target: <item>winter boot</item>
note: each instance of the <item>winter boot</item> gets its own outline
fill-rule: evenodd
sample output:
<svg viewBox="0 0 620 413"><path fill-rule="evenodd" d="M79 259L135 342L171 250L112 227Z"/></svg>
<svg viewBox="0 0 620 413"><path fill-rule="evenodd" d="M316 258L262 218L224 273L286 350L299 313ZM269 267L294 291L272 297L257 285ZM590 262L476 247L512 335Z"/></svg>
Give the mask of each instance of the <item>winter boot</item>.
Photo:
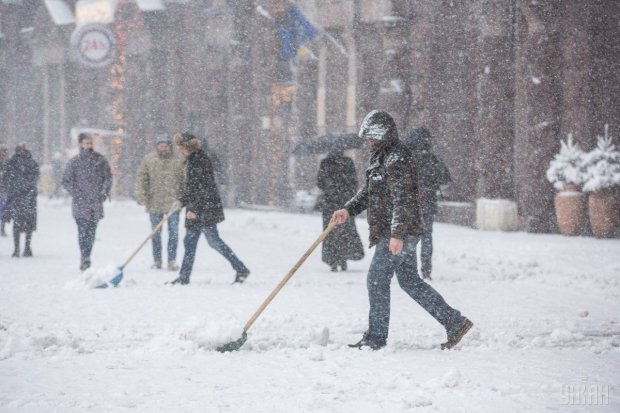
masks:
<svg viewBox="0 0 620 413"><path fill-rule="evenodd" d="M26 234L25 247L23 252L22 257L31 257L33 256L31 248L31 243L32 233L30 232Z"/></svg>
<svg viewBox="0 0 620 413"><path fill-rule="evenodd" d="M86 270L90 267L91 263L89 259L87 259L82 261L79 268L80 268L80 271L84 271Z"/></svg>
<svg viewBox="0 0 620 413"><path fill-rule="evenodd" d="M367 338L365 334L364 337L358 342L354 344L349 345L350 348L365 349L367 348L375 351L385 347L386 343L386 339L377 339L368 337Z"/></svg>
<svg viewBox="0 0 620 413"><path fill-rule="evenodd" d="M179 269L179 267L174 260L170 260L172 261L168 261L167 270L170 271L178 271Z"/></svg>
<svg viewBox="0 0 620 413"><path fill-rule="evenodd" d="M346 261L342 261L340 265L341 270L343 271L347 271L347 263Z"/></svg>
<svg viewBox="0 0 620 413"><path fill-rule="evenodd" d="M14 229L13 233L14 243L14 251L12 255L12 257L16 257L16 258L20 257L20 233L16 230Z"/></svg>
<svg viewBox="0 0 620 413"><path fill-rule="evenodd" d="M330 270L333 272L337 272L338 268L338 265L336 264L330 264Z"/></svg>
<svg viewBox="0 0 620 413"><path fill-rule="evenodd" d="M165 283L167 284L174 285L187 285L189 284L189 280L188 279L184 279L180 277L179 277L174 280L170 282Z"/></svg>
<svg viewBox="0 0 620 413"><path fill-rule="evenodd" d="M246 269L236 273L235 279L233 283L233 284L237 283L241 284L242 283L246 280L250 273L251 272L247 269Z"/></svg>
<svg viewBox="0 0 620 413"><path fill-rule="evenodd" d="M156 261L155 260L151 267L153 269L161 269L162 267L162 262L159 260Z"/></svg>
<svg viewBox="0 0 620 413"><path fill-rule="evenodd" d="M465 319L465 321L461 327L457 330L452 333L448 333L448 341L440 345L442 350L446 349L450 349L457 345L468 331L473 327L473 323L469 319Z"/></svg>

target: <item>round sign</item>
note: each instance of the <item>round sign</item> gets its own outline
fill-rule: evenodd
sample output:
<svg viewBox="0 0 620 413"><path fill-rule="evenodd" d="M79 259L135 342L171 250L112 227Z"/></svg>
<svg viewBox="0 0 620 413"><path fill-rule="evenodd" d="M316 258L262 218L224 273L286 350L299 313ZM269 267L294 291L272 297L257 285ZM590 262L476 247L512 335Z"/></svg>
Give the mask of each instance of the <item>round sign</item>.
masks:
<svg viewBox="0 0 620 413"><path fill-rule="evenodd" d="M72 34L71 39L72 48L76 53L78 60L87 67L96 68L101 68L107 66L114 60L116 55L115 38L114 34L107 25L99 23L88 23L77 27Z"/></svg>

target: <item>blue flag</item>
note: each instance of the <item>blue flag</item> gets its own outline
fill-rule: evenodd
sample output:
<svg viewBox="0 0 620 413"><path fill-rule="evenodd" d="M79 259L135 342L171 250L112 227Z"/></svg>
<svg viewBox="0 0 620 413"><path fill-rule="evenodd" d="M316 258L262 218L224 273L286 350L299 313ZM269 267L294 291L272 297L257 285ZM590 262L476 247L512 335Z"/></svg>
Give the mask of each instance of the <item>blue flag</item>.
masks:
<svg viewBox="0 0 620 413"><path fill-rule="evenodd" d="M286 12L281 20L276 22L276 28L281 44L281 54L282 58L288 60L296 56L298 50L303 44L308 42L315 38L319 33L317 29L305 18L297 6L291 5Z"/></svg>

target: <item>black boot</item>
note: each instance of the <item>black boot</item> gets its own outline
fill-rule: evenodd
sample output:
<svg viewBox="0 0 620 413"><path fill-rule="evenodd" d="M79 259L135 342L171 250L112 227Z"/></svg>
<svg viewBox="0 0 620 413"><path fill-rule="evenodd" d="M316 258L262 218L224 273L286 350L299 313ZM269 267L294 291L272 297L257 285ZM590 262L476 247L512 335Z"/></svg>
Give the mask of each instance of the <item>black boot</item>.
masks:
<svg viewBox="0 0 620 413"><path fill-rule="evenodd" d="M20 257L20 233L14 228L13 232L14 244L14 251L12 255L12 257Z"/></svg>
<svg viewBox="0 0 620 413"><path fill-rule="evenodd" d="M90 259L86 259L82 261L81 262L80 267L80 271L84 271L88 269L89 268L91 264Z"/></svg>
<svg viewBox="0 0 620 413"><path fill-rule="evenodd" d="M380 339L368 337L367 338L365 334L362 339L358 342L354 344L350 344L349 347L352 348L365 349L367 348L373 350L378 350L386 346L386 339Z"/></svg>
<svg viewBox="0 0 620 413"><path fill-rule="evenodd" d="M341 270L343 271L347 271L347 263L346 261L342 261L340 264Z"/></svg>
<svg viewBox="0 0 620 413"><path fill-rule="evenodd" d="M179 277L170 282L166 282L166 284L173 285L187 285L190 283L188 279L181 278L179 275Z"/></svg>
<svg viewBox="0 0 620 413"><path fill-rule="evenodd" d="M27 232L29 233L26 233L25 247L22 256L25 257L31 257L33 256L31 248L31 244L32 232Z"/></svg>
<svg viewBox="0 0 620 413"><path fill-rule="evenodd" d="M250 271L246 268L247 269L237 272L233 284L237 283L241 284L242 283L246 280L250 273Z"/></svg>

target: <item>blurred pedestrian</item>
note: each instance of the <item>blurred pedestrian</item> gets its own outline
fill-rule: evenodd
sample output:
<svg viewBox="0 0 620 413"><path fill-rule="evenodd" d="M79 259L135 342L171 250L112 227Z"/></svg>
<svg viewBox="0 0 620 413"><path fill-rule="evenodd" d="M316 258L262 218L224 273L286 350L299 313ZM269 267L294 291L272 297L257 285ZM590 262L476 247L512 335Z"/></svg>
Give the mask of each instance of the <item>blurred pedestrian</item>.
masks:
<svg viewBox="0 0 620 413"><path fill-rule="evenodd" d="M218 235L217 224L224 221L224 211L214 176L213 166L209 158L201 148L201 141L189 132L174 135L174 143L179 146L181 152L187 160L186 173L186 183L183 194L173 206L186 207L185 223L186 233L184 240L185 253L178 278L170 283L184 285L189 284L195 257L197 244L201 233L204 233L209 245L228 260L236 272L234 283L243 283L251 272Z"/></svg>
<svg viewBox="0 0 620 413"><path fill-rule="evenodd" d="M0 236L6 237L5 226L4 213L6 204L7 194L2 182L2 177L4 169L5 164L8 156L8 148L4 145L0 145Z"/></svg>
<svg viewBox="0 0 620 413"><path fill-rule="evenodd" d="M145 206L149 215L150 222L153 229L159 224L169 210L174 201L179 199L183 192L185 176L185 160L173 151L172 139L168 133L163 132L156 135L156 146L155 150L146 155L140 165L136 176L135 193L138 204ZM171 271L179 270L176 260L178 241L179 213L177 210L168 217L167 269ZM162 269L162 250L161 229L152 237L153 268Z"/></svg>
<svg viewBox="0 0 620 413"><path fill-rule="evenodd" d="M366 172L366 182L354 197L341 209L334 212L333 219L337 224L343 224L351 217L367 210L371 245L376 247L369 270L367 284L369 299L369 327L359 342L349 346L359 348L380 349L386 345L388 335L390 315L390 287L392 276L396 274L400 287L420 305L446 329L448 340L440 347L447 349L454 347L474 324L457 310L449 306L440 294L418 276L416 269L414 252L416 237L424 233L419 209L418 180L415 162L410 152L399 140L396 125L392 117L386 112L374 110L367 115L360 128L359 137L367 141L371 152L370 164Z"/></svg>
<svg viewBox="0 0 620 413"><path fill-rule="evenodd" d="M31 152L27 149L25 144L18 144L15 150L15 154L6 162L2 176L3 186L6 190L7 198L5 209L6 221L13 220L13 228L14 248L13 257L20 257L20 239L21 233L25 233L25 244L22 257L32 257L31 241L32 235L37 226L37 185L39 177L39 167L32 157Z"/></svg>
<svg viewBox="0 0 620 413"><path fill-rule="evenodd" d="M68 161L62 180L62 184L72 198L72 213L78 228L78 241L81 255L80 270L83 271L89 268L91 264L90 258L95 239L98 222L104 217L103 202L111 196L112 178L111 171L108 161L100 154L94 150L92 137L85 132L78 135L78 143L80 150L78 155Z"/></svg>
<svg viewBox="0 0 620 413"><path fill-rule="evenodd" d="M343 207L346 202L354 196L357 191L358 182L355 167L352 159L344 156L342 151L332 151L321 161L317 177L317 186L323 193L319 196L318 209L322 211L323 229L327 227L334 211ZM359 235L356 228L355 220L352 219L334 229L322 243L322 261L329 265L332 271L337 271L339 266L342 271L347 271L347 260L361 260L364 256L364 249Z"/></svg>
<svg viewBox="0 0 620 413"><path fill-rule="evenodd" d="M415 160L418 171L420 201L420 205L422 216L424 223L424 233L418 237L420 243L421 269L421 274L424 279L431 279L432 265L433 242L432 238L434 218L437 212L437 193L442 185L445 185L451 182L451 177L448 169L444 162L435 154L432 151L432 137L429 130L423 126L414 130L405 141L406 146L410 149Z"/></svg>

